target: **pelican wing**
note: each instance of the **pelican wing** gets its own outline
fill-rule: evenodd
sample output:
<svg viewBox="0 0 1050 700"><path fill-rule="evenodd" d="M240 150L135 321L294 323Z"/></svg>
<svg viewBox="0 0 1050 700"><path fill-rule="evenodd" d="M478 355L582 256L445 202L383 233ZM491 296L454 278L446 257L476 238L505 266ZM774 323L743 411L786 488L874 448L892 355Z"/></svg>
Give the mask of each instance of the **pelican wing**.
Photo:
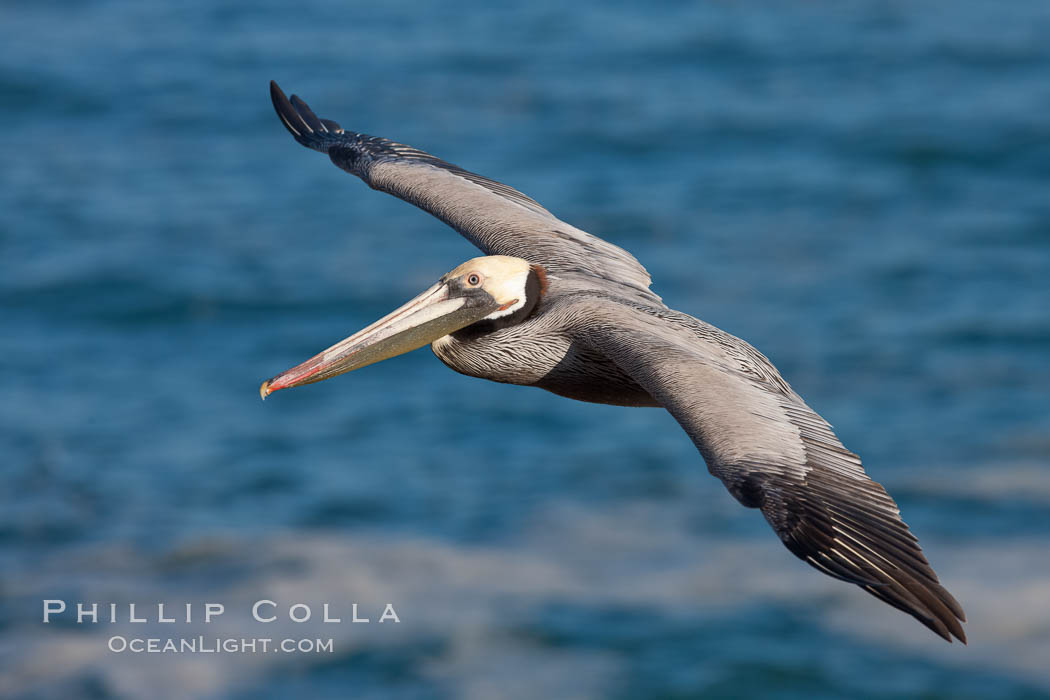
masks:
<svg viewBox="0 0 1050 700"><path fill-rule="evenodd" d="M820 571L859 586L880 599L908 613L950 642L953 634L965 643L963 609L940 583L887 491L865 473L858 457L843 446L827 422L805 404L764 356L745 342L683 313L590 297L587 304L574 304L577 340L606 356L662 404L689 434L711 471L743 505L759 509L790 551Z"/></svg>
<svg viewBox="0 0 1050 700"><path fill-rule="evenodd" d="M289 100L275 83L271 81L271 95L275 110L288 130L300 144L327 154L338 167L361 178L371 187L410 202L440 219L460 233L487 254L515 256L542 265L551 273L581 274L630 288L652 301L659 302L659 298L649 290L650 276L643 266L625 250L561 221L534 200L510 187L437 158L421 150L383 138L347 131L331 120L318 118L305 103L294 94Z"/></svg>

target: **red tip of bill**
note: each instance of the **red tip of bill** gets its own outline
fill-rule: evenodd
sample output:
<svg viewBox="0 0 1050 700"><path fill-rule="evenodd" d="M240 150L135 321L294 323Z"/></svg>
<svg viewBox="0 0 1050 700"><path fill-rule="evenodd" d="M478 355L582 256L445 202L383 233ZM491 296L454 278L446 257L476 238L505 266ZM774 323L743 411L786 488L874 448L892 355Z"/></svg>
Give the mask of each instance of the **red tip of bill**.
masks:
<svg viewBox="0 0 1050 700"><path fill-rule="evenodd" d="M324 367L322 353L296 367L263 382L260 388L260 396L264 400L271 394L276 391L306 383L309 378L321 372Z"/></svg>

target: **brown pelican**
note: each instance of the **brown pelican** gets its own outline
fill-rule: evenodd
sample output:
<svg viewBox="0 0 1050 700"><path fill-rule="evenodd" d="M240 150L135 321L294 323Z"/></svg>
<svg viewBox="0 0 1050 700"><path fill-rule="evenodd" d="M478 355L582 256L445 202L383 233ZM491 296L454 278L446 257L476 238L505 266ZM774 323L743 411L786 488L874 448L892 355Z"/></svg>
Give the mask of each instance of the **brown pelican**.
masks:
<svg viewBox="0 0 1050 700"><path fill-rule="evenodd" d="M764 356L746 342L686 314L670 309L649 289L650 275L629 252L559 220L537 202L514 189L400 143L345 130L332 120L318 118L295 94L290 99L272 82L271 99L282 122L300 144L327 154L333 163L371 186L407 201L438 217L487 254L461 264L403 307L301 364L261 384L262 398L277 390L320 381L430 344L438 359L457 372L494 381L536 387L576 400L626 406L661 406L670 412L692 439L710 470L745 507L758 508L791 552L825 574L858 585L877 598L908 613L949 642L953 635L965 643L963 608L941 584L886 490L866 475L858 457L843 446L827 422L809 407Z"/></svg>

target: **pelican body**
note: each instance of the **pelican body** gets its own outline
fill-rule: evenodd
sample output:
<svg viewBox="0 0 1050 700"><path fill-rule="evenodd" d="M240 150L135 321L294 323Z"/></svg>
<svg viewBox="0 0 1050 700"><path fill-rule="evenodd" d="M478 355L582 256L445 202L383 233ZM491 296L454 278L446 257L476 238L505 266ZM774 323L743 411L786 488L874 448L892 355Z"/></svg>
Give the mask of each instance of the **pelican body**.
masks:
<svg viewBox="0 0 1050 700"><path fill-rule="evenodd" d="M263 399L275 391L326 379L428 345L444 364L462 374L504 383L538 387L573 400L617 405L663 407L671 413L694 442L709 469L742 505L759 509L790 552L823 573L854 584L887 603L910 614L943 638L965 641L963 608L941 584L885 488L867 476L858 457L843 446L829 426L787 383L770 361L748 343L689 315L668 308L651 289L647 270L629 252L566 223L517 190L400 143L345 130L332 120L318 118L300 98L287 96L271 81L272 103L286 128L300 144L327 154L334 164L375 188L408 201L444 221L486 253L458 266L404 306L299 365L261 384Z"/></svg>

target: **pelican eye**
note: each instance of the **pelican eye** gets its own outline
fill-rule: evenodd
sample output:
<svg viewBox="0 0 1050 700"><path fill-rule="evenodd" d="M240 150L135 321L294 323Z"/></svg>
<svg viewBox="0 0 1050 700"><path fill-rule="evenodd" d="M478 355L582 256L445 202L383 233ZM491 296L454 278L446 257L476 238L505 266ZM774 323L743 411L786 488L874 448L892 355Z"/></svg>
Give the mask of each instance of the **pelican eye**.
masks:
<svg viewBox="0 0 1050 700"><path fill-rule="evenodd" d="M481 279L479 275L475 273L473 273L468 276L466 281L469 286L476 287L481 283Z"/></svg>

